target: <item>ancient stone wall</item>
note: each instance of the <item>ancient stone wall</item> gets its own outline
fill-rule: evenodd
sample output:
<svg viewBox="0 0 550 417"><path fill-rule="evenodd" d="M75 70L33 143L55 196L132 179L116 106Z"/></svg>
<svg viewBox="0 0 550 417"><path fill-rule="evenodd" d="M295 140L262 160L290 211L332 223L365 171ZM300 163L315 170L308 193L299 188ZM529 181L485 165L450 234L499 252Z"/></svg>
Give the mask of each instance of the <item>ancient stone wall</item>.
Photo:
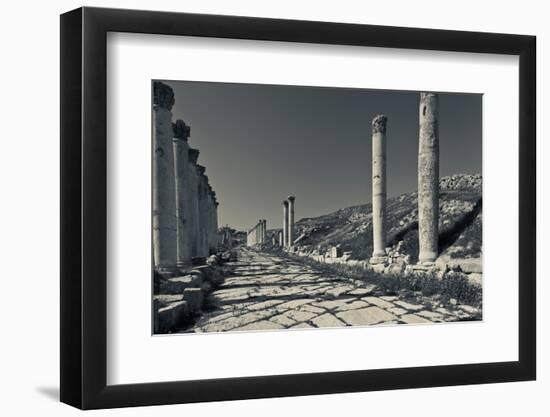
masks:
<svg viewBox="0 0 550 417"><path fill-rule="evenodd" d="M159 272L176 274L191 265L204 262L208 256L218 250L218 203L216 195L209 182L205 167L198 164L199 150L189 147L190 127L181 120L176 120L173 124L171 111L175 101L174 94L171 88L162 82L154 82L153 115L153 248L154 269Z"/></svg>

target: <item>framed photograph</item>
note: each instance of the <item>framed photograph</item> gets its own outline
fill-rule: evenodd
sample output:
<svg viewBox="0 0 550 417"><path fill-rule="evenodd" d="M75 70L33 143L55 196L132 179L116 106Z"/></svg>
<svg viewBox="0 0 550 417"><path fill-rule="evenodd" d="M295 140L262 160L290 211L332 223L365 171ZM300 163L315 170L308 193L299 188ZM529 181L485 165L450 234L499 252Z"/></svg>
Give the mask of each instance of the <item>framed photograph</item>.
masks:
<svg viewBox="0 0 550 417"><path fill-rule="evenodd" d="M536 375L535 37L530 36L226 16L93 8L82 8L61 15L61 402L87 409L534 380Z"/></svg>

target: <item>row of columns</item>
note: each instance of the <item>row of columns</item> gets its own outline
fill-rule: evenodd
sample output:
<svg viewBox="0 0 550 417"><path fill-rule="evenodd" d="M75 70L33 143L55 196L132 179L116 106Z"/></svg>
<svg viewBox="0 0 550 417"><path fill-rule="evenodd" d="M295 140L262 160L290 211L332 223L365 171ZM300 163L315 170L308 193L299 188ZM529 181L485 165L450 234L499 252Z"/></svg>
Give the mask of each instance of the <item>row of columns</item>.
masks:
<svg viewBox="0 0 550 417"><path fill-rule="evenodd" d="M199 150L189 147L190 128L181 119L173 123L171 110L175 102L173 91L168 85L160 82L154 82L153 87L153 254L154 268L161 272L175 272L195 262L200 262L217 249L218 241L217 231L218 227L218 203L214 192L205 173L205 167L198 164Z"/></svg>
<svg viewBox="0 0 550 417"><path fill-rule="evenodd" d="M247 231L247 246L252 246L267 243L267 219L260 219L257 224Z"/></svg>
<svg viewBox="0 0 550 417"><path fill-rule="evenodd" d="M418 206L419 256L419 264L429 264L435 262L438 255L439 193L439 142L438 119L438 95L433 93L421 93L419 107L418 188ZM387 233L386 224L386 204L387 194L386 171L386 139L387 117L383 115L376 115L372 121L372 205L373 227L373 253L370 262L375 264L385 262Z"/></svg>

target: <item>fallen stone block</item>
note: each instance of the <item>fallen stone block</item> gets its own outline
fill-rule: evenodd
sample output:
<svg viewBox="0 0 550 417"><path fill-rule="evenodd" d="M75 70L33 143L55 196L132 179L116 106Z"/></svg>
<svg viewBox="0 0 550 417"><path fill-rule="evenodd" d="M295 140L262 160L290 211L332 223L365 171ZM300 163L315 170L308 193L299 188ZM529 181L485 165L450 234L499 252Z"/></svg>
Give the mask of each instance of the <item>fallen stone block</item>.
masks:
<svg viewBox="0 0 550 417"><path fill-rule="evenodd" d="M187 301L179 301L170 304L162 308L158 309L156 320L157 329L158 333L166 333L172 331L177 325L188 314Z"/></svg>
<svg viewBox="0 0 550 417"><path fill-rule="evenodd" d="M187 303L190 314L200 314L202 311L202 306L204 298L203 290L200 288L186 288L183 292L183 298Z"/></svg>
<svg viewBox="0 0 550 417"><path fill-rule="evenodd" d="M190 274L183 276L171 278L165 281L160 283L160 294L181 294L185 288L192 287L200 287L203 282L202 276L199 274L194 274L190 273Z"/></svg>

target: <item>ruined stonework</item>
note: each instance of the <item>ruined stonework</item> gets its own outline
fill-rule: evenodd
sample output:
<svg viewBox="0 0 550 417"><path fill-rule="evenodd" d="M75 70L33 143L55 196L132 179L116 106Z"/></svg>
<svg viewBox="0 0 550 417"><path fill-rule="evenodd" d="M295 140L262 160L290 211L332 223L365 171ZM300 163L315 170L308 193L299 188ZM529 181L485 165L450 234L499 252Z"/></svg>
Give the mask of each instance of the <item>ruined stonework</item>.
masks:
<svg viewBox="0 0 550 417"><path fill-rule="evenodd" d="M247 246L251 247L257 245L264 243L263 237L264 221L260 219L254 226L247 231L246 242Z"/></svg>
<svg viewBox="0 0 550 417"><path fill-rule="evenodd" d="M173 91L169 86L156 81L153 86L154 91L153 110L153 250L154 264L157 270L165 272L172 272L176 271L177 247L177 232L174 163L172 146L173 132L171 109L174 103Z"/></svg>
<svg viewBox="0 0 550 417"><path fill-rule="evenodd" d="M197 164L199 151L189 147L190 128L182 119L173 123L171 110L175 102L174 93L169 86L161 82L153 82L153 257L155 270L162 273L176 274L187 269L194 263L204 261L210 253L215 253L218 248L217 199L205 173L205 168Z"/></svg>
<svg viewBox="0 0 550 417"><path fill-rule="evenodd" d="M379 263L384 262L385 258L386 236L386 197L387 193L386 186L386 129L387 117L383 115L376 115L372 122L372 210L373 232L373 251L371 263Z"/></svg>
<svg viewBox="0 0 550 417"><path fill-rule="evenodd" d="M433 93L421 93L419 111L419 143L418 166L418 208L419 230L419 263L431 263L435 261L438 255L438 232L439 210L439 143L438 120L438 96Z"/></svg>

